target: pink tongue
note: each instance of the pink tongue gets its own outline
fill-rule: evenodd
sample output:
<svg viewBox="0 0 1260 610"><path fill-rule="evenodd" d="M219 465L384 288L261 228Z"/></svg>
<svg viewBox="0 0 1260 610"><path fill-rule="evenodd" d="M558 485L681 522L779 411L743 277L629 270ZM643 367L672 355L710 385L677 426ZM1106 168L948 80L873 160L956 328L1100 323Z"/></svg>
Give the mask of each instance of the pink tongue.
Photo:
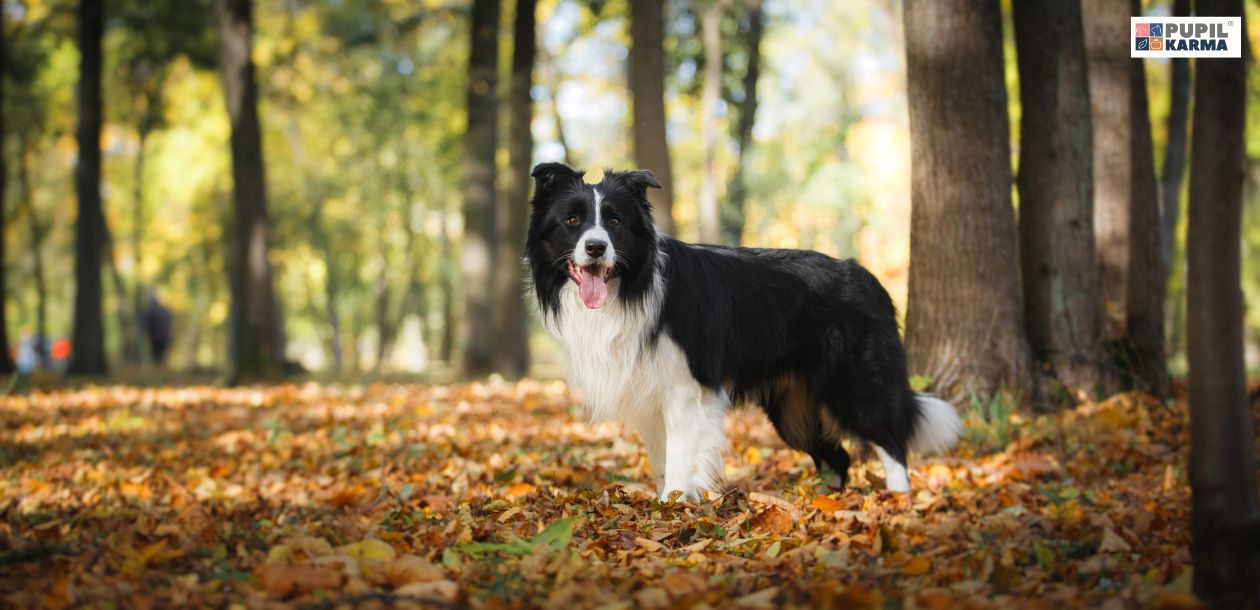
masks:
<svg viewBox="0 0 1260 610"><path fill-rule="evenodd" d="M581 281L579 287L579 293L581 298L586 306L591 309L597 309L602 307L606 300L608 291L606 281L603 275L597 276L592 274L585 269L580 270Z"/></svg>

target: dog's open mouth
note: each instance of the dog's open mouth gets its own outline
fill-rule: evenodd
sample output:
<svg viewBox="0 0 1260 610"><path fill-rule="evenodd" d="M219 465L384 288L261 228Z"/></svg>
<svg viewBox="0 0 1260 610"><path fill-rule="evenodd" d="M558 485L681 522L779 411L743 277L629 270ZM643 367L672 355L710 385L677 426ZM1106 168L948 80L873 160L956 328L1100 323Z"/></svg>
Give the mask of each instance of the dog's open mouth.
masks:
<svg viewBox="0 0 1260 610"><path fill-rule="evenodd" d="M599 265L589 265L585 267L579 267L570 260L567 264L568 273L573 280L578 285L579 295L585 305L591 309L601 308L606 302L608 294L607 282L614 276L612 267L606 267Z"/></svg>

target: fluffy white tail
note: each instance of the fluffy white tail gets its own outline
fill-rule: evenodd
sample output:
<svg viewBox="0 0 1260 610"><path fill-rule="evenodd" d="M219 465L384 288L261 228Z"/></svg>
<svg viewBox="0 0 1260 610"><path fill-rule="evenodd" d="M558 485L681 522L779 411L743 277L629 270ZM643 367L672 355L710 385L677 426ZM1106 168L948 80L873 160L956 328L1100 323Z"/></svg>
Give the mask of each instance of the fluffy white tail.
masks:
<svg viewBox="0 0 1260 610"><path fill-rule="evenodd" d="M917 394L915 398L919 411L919 418L910 442L910 448L918 454L934 454L951 448L956 444L963 429L963 424L956 410L951 404L933 396L925 394Z"/></svg>

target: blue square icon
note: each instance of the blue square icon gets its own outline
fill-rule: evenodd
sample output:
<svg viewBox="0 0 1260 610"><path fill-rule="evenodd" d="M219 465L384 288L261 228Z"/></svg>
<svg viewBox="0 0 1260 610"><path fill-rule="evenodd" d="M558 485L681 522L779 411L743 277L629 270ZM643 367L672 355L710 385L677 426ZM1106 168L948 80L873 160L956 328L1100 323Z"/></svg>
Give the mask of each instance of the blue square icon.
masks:
<svg viewBox="0 0 1260 610"><path fill-rule="evenodd" d="M1135 47L1137 51L1144 51L1149 50L1149 38L1145 37L1139 37L1135 39Z"/></svg>
<svg viewBox="0 0 1260 610"><path fill-rule="evenodd" d="M1163 24L1152 23L1150 26L1150 37L1163 37Z"/></svg>

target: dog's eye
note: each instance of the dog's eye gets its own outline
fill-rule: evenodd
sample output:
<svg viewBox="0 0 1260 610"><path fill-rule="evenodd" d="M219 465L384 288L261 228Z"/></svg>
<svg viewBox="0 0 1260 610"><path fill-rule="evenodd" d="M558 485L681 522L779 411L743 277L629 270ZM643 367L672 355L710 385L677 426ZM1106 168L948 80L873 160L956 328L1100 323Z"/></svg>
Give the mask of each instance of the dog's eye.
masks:
<svg viewBox="0 0 1260 610"><path fill-rule="evenodd" d="M570 226L575 226L579 224L579 218L575 215L571 215L566 218L565 223Z"/></svg>
<svg viewBox="0 0 1260 610"><path fill-rule="evenodd" d="M622 225L622 221L617 218L611 218L608 222L609 225L613 227L619 227Z"/></svg>

